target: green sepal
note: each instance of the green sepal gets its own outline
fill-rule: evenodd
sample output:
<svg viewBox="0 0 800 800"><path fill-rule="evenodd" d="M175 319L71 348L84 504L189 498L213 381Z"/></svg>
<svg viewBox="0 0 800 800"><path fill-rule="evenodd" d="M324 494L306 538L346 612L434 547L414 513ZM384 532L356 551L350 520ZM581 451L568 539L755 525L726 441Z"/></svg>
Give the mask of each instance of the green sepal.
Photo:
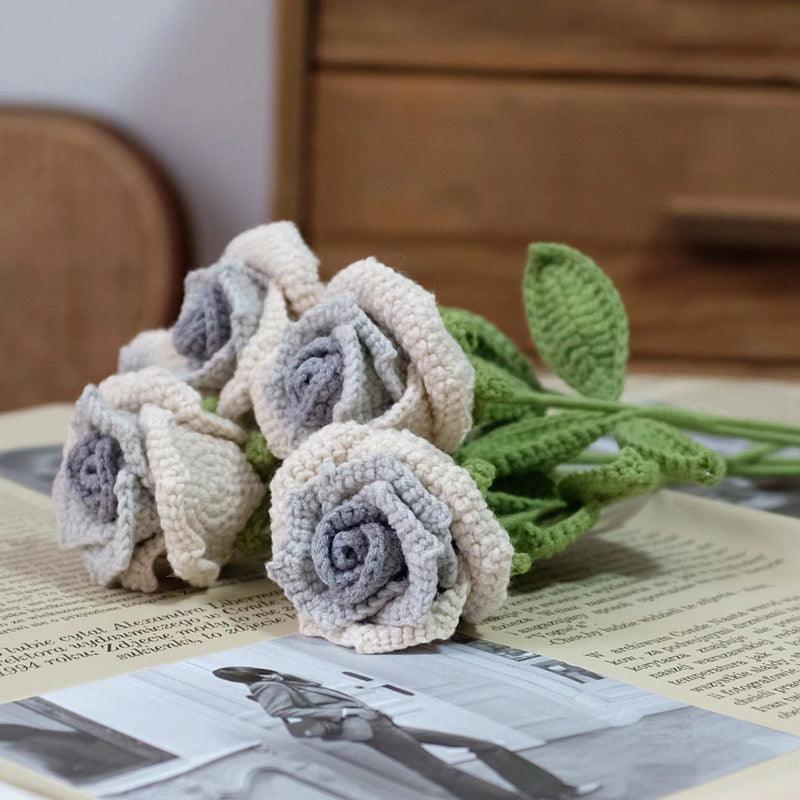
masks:
<svg viewBox="0 0 800 800"><path fill-rule="evenodd" d="M474 426L484 426L516 420L526 414L543 415L544 408L538 403L529 385L499 365L475 355L469 357L475 373L473 420Z"/></svg>
<svg viewBox="0 0 800 800"><path fill-rule="evenodd" d="M541 388L531 363L510 338L483 317L463 309L439 306L439 311L446 328L468 356L476 356L483 360L497 365L532 388L537 390Z"/></svg>
<svg viewBox="0 0 800 800"><path fill-rule="evenodd" d="M201 398L201 408L205 411L212 413L216 413L219 401L219 395L209 394Z"/></svg>
<svg viewBox="0 0 800 800"><path fill-rule="evenodd" d="M523 296L526 314L533 340L543 359L553 371L569 385L585 396L607 400L617 400L622 393L629 350L629 333L627 316L621 299L613 284L595 262L577 250L562 244L537 243L530 245L523 283Z"/></svg>
<svg viewBox="0 0 800 800"><path fill-rule="evenodd" d="M235 551L246 555L265 555L269 552L271 544L270 515L269 517L270 501L268 493L262 502L251 515L243 528L237 533L234 544Z"/></svg>
<svg viewBox="0 0 800 800"><path fill-rule="evenodd" d="M621 447L633 448L646 458L657 463L663 475L670 480L695 482L709 485L713 485L723 478L726 472L726 465L722 457L713 450L697 442L671 425L659 421L642 418L634 418L621 421L615 428L614 435Z"/></svg>
<svg viewBox="0 0 800 800"><path fill-rule="evenodd" d="M569 512L565 515L544 524L526 523L515 528L514 532L509 534L516 555L527 556L530 560L529 569L539 560L551 557L562 551L590 530L597 521L600 510L600 504L588 504ZM519 564L524 562L520 557ZM521 570L513 574L521 574Z"/></svg>
<svg viewBox="0 0 800 800"><path fill-rule="evenodd" d="M622 412L611 414L601 412L572 411L542 417L529 414L514 422L504 425L468 442L457 451L456 458L461 462L469 458L481 458L490 462L496 467L498 478L518 473L533 471L547 472L557 465L574 457L600 437L608 433L623 419L627 418L631 412Z"/></svg>
<svg viewBox="0 0 800 800"><path fill-rule="evenodd" d="M462 467L469 472L472 478L480 492L485 497L496 476L496 470L493 464L483 459L477 458L469 458L461 463Z"/></svg>
<svg viewBox="0 0 800 800"><path fill-rule="evenodd" d="M630 448L623 448L613 462L592 469L570 473L561 479L558 484L558 491L562 498L571 503L610 502L650 491L658 484L660 477L660 470L657 463L644 457L637 450Z"/></svg>
<svg viewBox="0 0 800 800"><path fill-rule="evenodd" d="M254 431L249 434L244 446L243 451L247 460L263 482L268 483L274 474L280 462L271 452L263 435L260 431Z"/></svg>
<svg viewBox="0 0 800 800"><path fill-rule="evenodd" d="M262 555L269 551L271 543L270 518L270 501L269 484L280 462L270 451L264 436L258 430L250 432L242 449L246 459L261 480L268 488L261 503L253 512L243 528L237 533L234 546L238 552L248 555Z"/></svg>
<svg viewBox="0 0 800 800"><path fill-rule="evenodd" d="M514 552L512 556L511 567L511 577L521 575L529 572L533 564L531 557L527 553L519 552Z"/></svg>

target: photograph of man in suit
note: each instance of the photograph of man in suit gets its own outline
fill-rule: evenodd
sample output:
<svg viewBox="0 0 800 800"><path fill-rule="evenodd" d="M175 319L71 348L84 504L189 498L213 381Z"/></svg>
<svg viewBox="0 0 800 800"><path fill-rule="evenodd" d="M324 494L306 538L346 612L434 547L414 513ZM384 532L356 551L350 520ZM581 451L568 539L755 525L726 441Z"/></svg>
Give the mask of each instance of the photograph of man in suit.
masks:
<svg viewBox="0 0 800 800"><path fill-rule="evenodd" d="M268 715L281 720L290 734L298 738L347 741L367 746L420 774L455 797L465 800L568 800L595 791L597 784L577 788L564 782L556 776L499 744L456 734L399 726L388 716L344 693L300 677L257 667L232 666L216 669L213 674L220 679L248 685L250 699L257 701ZM506 789L463 771L430 753L423 744L469 749L478 760L515 788Z"/></svg>

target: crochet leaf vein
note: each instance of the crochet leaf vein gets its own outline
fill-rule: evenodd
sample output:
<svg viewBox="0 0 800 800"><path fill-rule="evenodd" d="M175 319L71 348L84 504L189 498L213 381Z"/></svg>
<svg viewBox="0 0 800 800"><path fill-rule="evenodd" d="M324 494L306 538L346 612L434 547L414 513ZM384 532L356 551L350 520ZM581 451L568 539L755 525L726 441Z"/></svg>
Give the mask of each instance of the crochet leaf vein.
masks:
<svg viewBox="0 0 800 800"><path fill-rule="evenodd" d="M613 284L593 260L573 248L560 244L536 243L531 245L523 280L523 295L526 313L532 337L542 357L551 369L568 384L585 396L607 400L617 400L622 392L629 349L628 320L622 301Z"/></svg>

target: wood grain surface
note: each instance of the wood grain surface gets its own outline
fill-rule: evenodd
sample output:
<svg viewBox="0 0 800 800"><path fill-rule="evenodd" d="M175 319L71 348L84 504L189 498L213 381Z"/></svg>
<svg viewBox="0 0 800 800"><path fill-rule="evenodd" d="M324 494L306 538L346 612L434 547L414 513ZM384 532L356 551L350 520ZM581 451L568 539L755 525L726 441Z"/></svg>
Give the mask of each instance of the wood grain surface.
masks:
<svg viewBox="0 0 800 800"><path fill-rule="evenodd" d="M463 305L506 325L513 337L526 336L519 305L519 282L528 241L565 241L591 254L613 277L630 308L635 353L645 357L739 359L800 365L800 260L795 249L786 249L787 231L800 198L800 95L789 90L631 83L626 85L544 79L524 81L320 71L315 78L317 123L311 132L309 230L313 242L334 266L372 252L437 290L444 302ZM720 248L719 221L743 229L749 220L748 240Z"/></svg>
<svg viewBox="0 0 800 800"><path fill-rule="evenodd" d="M316 59L320 66L451 72L595 74L695 80L800 82L800 4L783 0L548 0L456 0L322 0L317 5Z"/></svg>
<svg viewBox="0 0 800 800"><path fill-rule="evenodd" d="M774 0L575 0L297 0L308 12L302 47L289 40L288 53L304 53L303 130L297 211L310 242L322 254L324 274L371 253L434 289L441 301L482 312L529 349L530 345L518 288L529 241L563 241L586 251L613 276L630 311L635 368L800 376L800 90L800 4ZM290 39L297 26L287 25L280 37Z"/></svg>

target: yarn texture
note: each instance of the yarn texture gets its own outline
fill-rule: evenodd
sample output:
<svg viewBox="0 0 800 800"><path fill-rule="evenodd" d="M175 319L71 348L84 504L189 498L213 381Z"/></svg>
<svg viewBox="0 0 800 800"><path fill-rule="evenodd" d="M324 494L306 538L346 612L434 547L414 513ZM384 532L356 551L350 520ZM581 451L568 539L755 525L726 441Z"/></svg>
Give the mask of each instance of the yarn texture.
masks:
<svg viewBox="0 0 800 800"><path fill-rule="evenodd" d="M546 363L573 388L590 397L615 400L621 395L624 385L629 343L629 333L627 316L619 294L611 281L593 261L581 252L563 244L537 243L531 245L523 282L523 298L533 340Z"/></svg>
<svg viewBox="0 0 800 800"><path fill-rule="evenodd" d="M266 224L246 231L233 239L226 248L224 255L241 261L268 278L269 288L256 331L240 352L236 372L220 394L219 413L235 419L252 408L253 381L257 379L259 366L268 361L287 325L316 304L322 295L323 286L318 277L319 260L307 246L295 225L286 221Z"/></svg>
<svg viewBox="0 0 800 800"><path fill-rule="evenodd" d="M511 576L524 574L592 530L604 506L671 481L717 482L726 474L800 476L800 460L779 454L800 444L800 429L788 424L724 417L654 404L634 405L620 401L628 355L628 321L623 304L611 282L590 258L564 244L536 243L529 248L521 293L533 340L548 367L575 392L551 391L540 385L530 361L500 329L470 311L437 307L433 294L371 257L339 271L325 288L318 279L318 260L289 221L255 227L232 240L217 263L187 275L182 309L172 329L143 332L120 351L120 374L84 389L75 411L53 493L61 544L79 551L93 583L154 592L164 569L195 586L210 586L236 551L270 558L265 568L296 608L301 631L367 653L387 653L451 636L460 620L478 622L499 610ZM682 431L750 440L753 446L726 460ZM592 447L603 436L614 436L618 452Z"/></svg>
<svg viewBox="0 0 800 800"><path fill-rule="evenodd" d="M328 423L353 421L379 428L409 429L447 451L455 450L472 426L474 372L465 354L446 329L432 295L410 280L372 258L351 264L335 276L326 289L321 303L287 328L272 358L265 361L252 399L256 417L275 455L285 459L305 438Z"/></svg>
<svg viewBox="0 0 800 800"><path fill-rule="evenodd" d="M298 611L301 631L367 652L387 652L450 636L461 618L477 622L497 610L505 596L513 552L507 535L490 511L469 473L455 464L445 453L408 431L380 430L350 422L329 425L308 438L280 467L271 482L273 558L266 567L270 577L280 584Z"/></svg>
<svg viewBox="0 0 800 800"><path fill-rule="evenodd" d="M236 424L202 409L200 394L172 374L154 367L111 377L97 386L87 386L76 405L65 455L54 485L56 519L63 546L80 550L92 581L104 586L117 582L148 592L157 588L152 565L164 554L175 574L195 586L209 586L216 578L221 566L230 558L236 534L264 497L265 488L239 448L246 436Z"/></svg>
<svg viewBox="0 0 800 800"><path fill-rule="evenodd" d="M164 355L165 363L156 362L157 366L172 367L179 378L188 384L201 390L220 390L234 374L238 355L257 329L267 288L266 278L240 261L224 258L219 263L192 271L186 276L184 301L177 321L170 331L145 332L120 351L119 372L129 372L149 366L146 359L152 355Z"/></svg>
<svg viewBox="0 0 800 800"><path fill-rule="evenodd" d="M150 366L159 366L174 372L181 380L202 391L220 392L220 413L234 419L249 410L249 379L255 365L269 352L292 315L299 314L316 302L322 290L318 277L318 260L305 244L295 226L289 222L275 222L247 231L230 242L218 263L190 272L185 281L185 296L179 317L172 329L149 331L140 334L120 351L119 372L132 372Z"/></svg>

